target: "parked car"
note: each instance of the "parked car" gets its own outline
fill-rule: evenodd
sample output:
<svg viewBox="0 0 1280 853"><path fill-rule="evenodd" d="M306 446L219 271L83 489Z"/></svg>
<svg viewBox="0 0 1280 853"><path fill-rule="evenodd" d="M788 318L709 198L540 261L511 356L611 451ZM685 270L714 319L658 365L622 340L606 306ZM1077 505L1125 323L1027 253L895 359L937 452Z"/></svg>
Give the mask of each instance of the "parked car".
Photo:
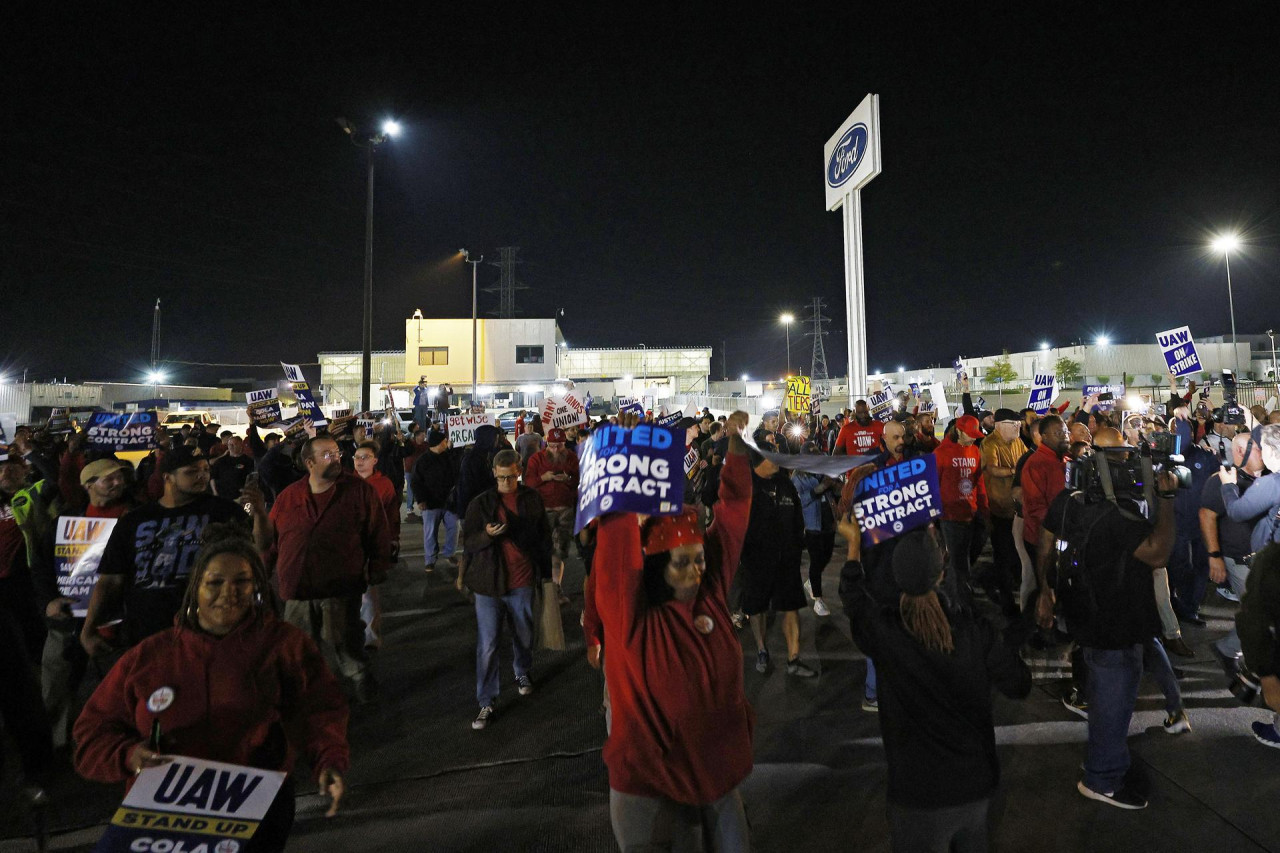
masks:
<svg viewBox="0 0 1280 853"><path fill-rule="evenodd" d="M506 433L510 434L514 429L515 423L518 417L528 409L506 409L497 414L498 424Z"/></svg>

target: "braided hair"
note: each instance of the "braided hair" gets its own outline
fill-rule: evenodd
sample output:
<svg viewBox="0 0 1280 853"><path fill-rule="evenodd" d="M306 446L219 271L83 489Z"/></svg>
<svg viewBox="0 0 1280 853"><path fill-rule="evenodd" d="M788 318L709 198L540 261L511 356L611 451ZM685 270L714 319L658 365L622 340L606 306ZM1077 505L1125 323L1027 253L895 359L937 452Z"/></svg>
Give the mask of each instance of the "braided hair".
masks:
<svg viewBox="0 0 1280 853"><path fill-rule="evenodd" d="M893 552L892 565L894 578L900 589L899 608L903 624L909 634L928 649L949 654L955 650L950 622L937 592L943 569L943 555L935 537L925 530L904 534Z"/></svg>

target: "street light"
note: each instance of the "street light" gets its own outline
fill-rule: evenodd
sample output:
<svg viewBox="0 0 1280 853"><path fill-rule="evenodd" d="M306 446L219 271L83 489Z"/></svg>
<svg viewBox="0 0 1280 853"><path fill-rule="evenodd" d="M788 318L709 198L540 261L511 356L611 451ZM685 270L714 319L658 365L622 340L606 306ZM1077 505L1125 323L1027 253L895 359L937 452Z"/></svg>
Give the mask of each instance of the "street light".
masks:
<svg viewBox="0 0 1280 853"><path fill-rule="evenodd" d="M1105 347L1110 344L1110 340L1108 336L1105 335L1101 335L1097 337L1095 342L1098 347Z"/></svg>
<svg viewBox="0 0 1280 853"><path fill-rule="evenodd" d="M465 261L473 266L472 286L472 371L473 375L472 388L472 400L474 404L477 399L477 363L478 359L477 350L477 274L478 264L483 261L483 255L479 256L476 260L472 260L470 253L465 249L460 249Z"/></svg>
<svg viewBox="0 0 1280 853"><path fill-rule="evenodd" d="M1048 351L1050 348L1050 344L1047 342L1041 342L1039 348L1042 351Z"/></svg>
<svg viewBox="0 0 1280 853"><path fill-rule="evenodd" d="M1211 245L1212 249L1223 254L1226 268L1226 276L1228 292L1235 370L1235 374L1238 380L1240 376L1238 352L1229 260L1230 253L1238 248L1240 244L1237 234L1226 234L1215 238Z"/></svg>
<svg viewBox="0 0 1280 853"><path fill-rule="evenodd" d="M379 132L366 135L359 131L344 118L338 117L337 122L355 146L364 149L367 155L366 245L365 254L362 336L361 411L370 411L370 405L373 287L372 283L373 219L375 157L378 147L388 139L398 136L401 131L401 124L391 119L384 120Z"/></svg>
<svg viewBox="0 0 1280 853"><path fill-rule="evenodd" d="M786 355L787 375L791 376L790 361L789 333L791 324L794 322L794 315L790 313L784 313L780 315L779 320L784 326L786 330L786 347L787 345Z"/></svg>
<svg viewBox="0 0 1280 853"><path fill-rule="evenodd" d="M749 375L745 373L741 376L741 381L745 382L749 381Z"/></svg>
<svg viewBox="0 0 1280 853"><path fill-rule="evenodd" d="M1272 380L1275 382L1280 381L1280 372L1277 371L1277 361L1276 354L1275 335L1273 329L1267 329L1266 333L1270 339L1273 359Z"/></svg>

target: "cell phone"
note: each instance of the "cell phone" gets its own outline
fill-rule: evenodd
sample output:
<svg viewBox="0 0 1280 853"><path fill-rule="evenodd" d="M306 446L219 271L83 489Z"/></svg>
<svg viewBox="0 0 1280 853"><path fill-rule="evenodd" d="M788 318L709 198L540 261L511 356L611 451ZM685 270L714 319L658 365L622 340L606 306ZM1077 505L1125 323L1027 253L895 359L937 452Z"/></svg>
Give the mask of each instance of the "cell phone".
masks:
<svg viewBox="0 0 1280 853"><path fill-rule="evenodd" d="M1110 391L1101 393L1097 397L1098 402L1109 401L1114 400L1114 394Z"/></svg>
<svg viewBox="0 0 1280 853"><path fill-rule="evenodd" d="M253 471L247 477L245 483L245 487L252 485L256 487L259 482L259 475L257 471ZM252 514L252 503L246 502L243 506L243 510L248 514Z"/></svg>

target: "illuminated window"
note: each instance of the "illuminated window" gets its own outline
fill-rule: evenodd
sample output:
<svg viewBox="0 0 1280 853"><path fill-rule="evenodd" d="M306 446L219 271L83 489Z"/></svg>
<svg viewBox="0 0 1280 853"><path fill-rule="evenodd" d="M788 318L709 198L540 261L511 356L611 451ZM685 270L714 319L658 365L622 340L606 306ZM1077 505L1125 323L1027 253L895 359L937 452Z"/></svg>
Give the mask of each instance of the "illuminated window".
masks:
<svg viewBox="0 0 1280 853"><path fill-rule="evenodd" d="M541 345L532 345L528 346L516 346L516 364L540 364L544 363L544 347Z"/></svg>
<svg viewBox="0 0 1280 853"><path fill-rule="evenodd" d="M419 347L419 366L431 366L448 365L448 347Z"/></svg>

